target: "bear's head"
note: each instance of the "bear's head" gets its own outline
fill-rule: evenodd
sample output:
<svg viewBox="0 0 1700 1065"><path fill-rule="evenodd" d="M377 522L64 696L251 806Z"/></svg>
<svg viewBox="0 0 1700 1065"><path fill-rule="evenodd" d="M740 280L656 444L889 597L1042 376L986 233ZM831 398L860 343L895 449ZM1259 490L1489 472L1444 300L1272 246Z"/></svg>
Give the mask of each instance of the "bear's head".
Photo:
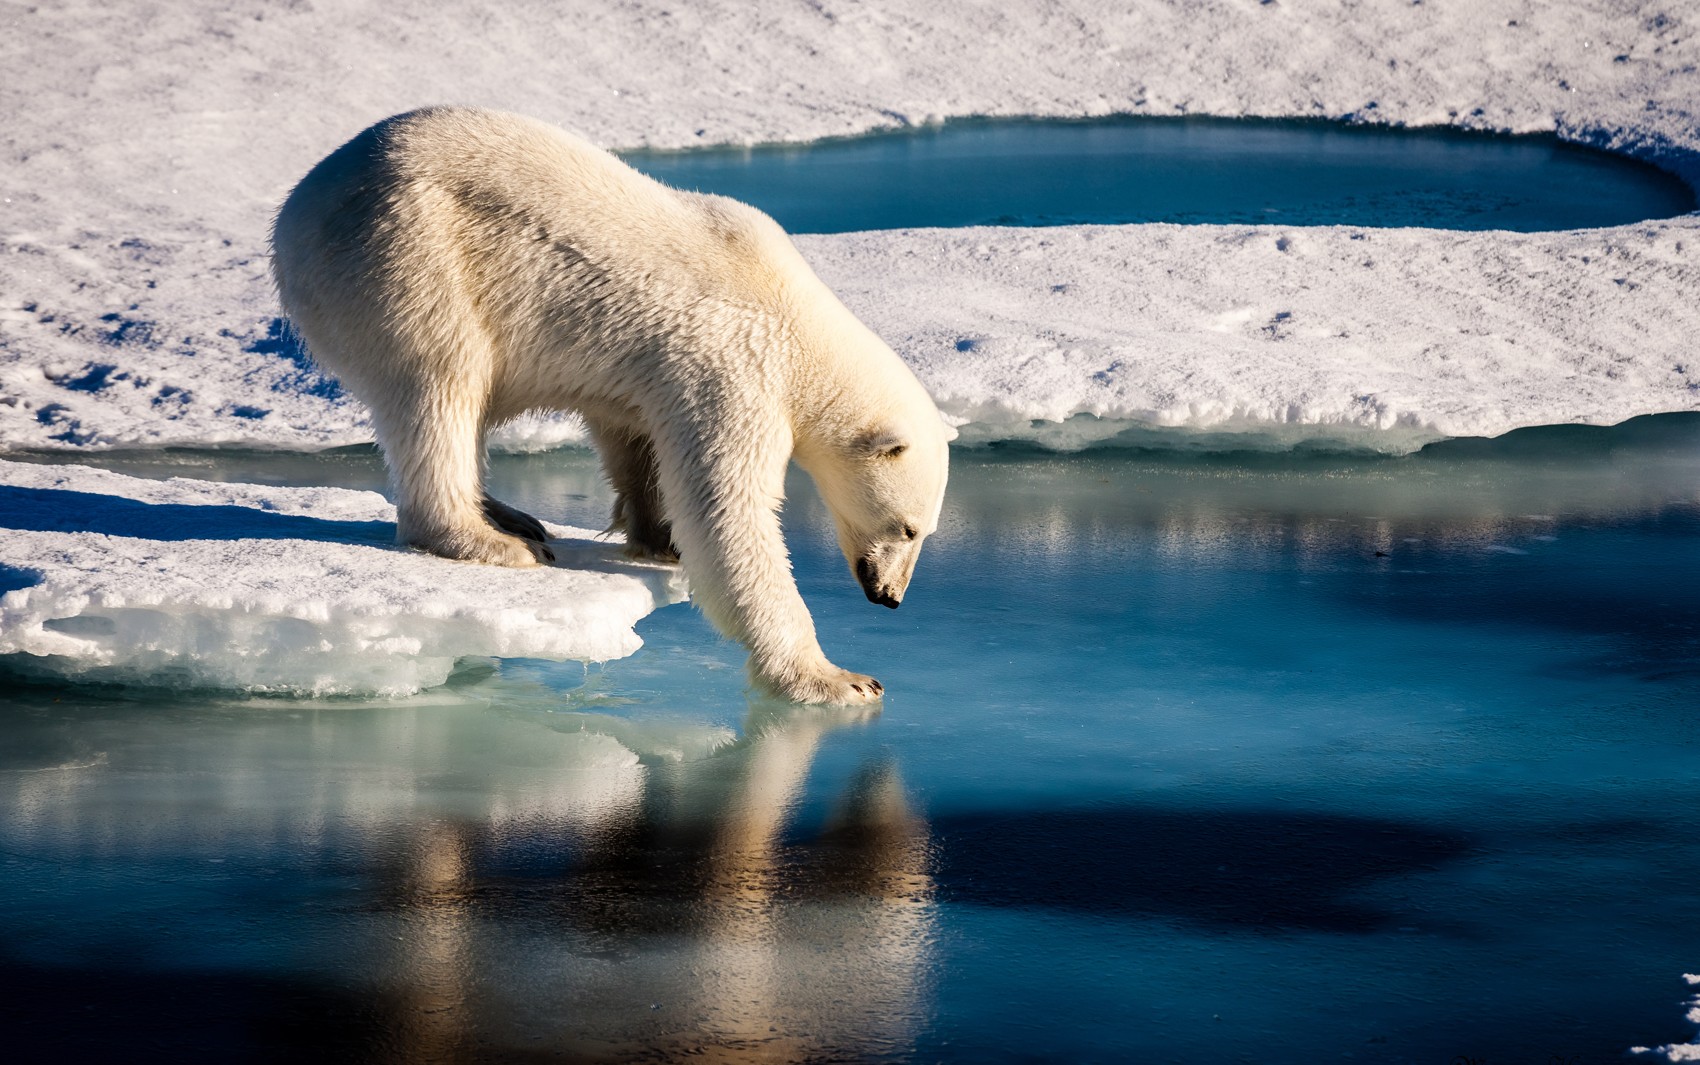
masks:
<svg viewBox="0 0 1700 1065"><path fill-rule="evenodd" d="M937 529L948 474L949 442L956 432L945 425L923 392L919 402L903 413L891 413L849 435L811 472L823 499L834 516L840 548L869 601L892 608L899 606L909 585L924 539Z"/></svg>
<svg viewBox="0 0 1700 1065"><path fill-rule="evenodd" d="M937 529L948 474L950 441L956 436L911 368L831 294L787 241L770 249L772 256L791 262L783 298L789 309L781 334L793 338L785 363L793 370L793 457L809 473L834 519L840 548L869 601L893 608L899 606L910 582L923 540ZM771 232L783 241L784 233L773 224Z"/></svg>

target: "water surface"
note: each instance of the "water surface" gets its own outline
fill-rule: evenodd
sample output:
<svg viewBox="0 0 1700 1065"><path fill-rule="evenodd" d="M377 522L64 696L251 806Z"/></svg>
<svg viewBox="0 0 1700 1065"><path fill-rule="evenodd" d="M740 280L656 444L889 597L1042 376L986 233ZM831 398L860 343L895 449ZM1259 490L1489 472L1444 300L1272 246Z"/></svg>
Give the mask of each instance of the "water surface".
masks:
<svg viewBox="0 0 1700 1065"><path fill-rule="evenodd" d="M828 233L875 229L983 225L1045 226L1084 223L1228 223L1537 231L1613 226L1695 210L1694 192L1678 179L1639 161L1559 141L1554 135L1520 136L1291 121L1121 117L1091 120L963 120L939 126L786 146L623 153L630 164L672 185L731 196L763 208L793 233Z"/></svg>
<svg viewBox="0 0 1700 1065"><path fill-rule="evenodd" d="M688 607L667 608L643 623L644 651L600 668L534 661L466 661L450 687L400 702L292 700L11 684L0 708L0 1012L10 1044L32 1054L131 1060L600 1061L1318 1061L1616 1061L1626 1045L1686 1040L1679 978L1700 956L1700 859L1693 799L1700 769L1700 418L1677 416L1436 446L1404 458L1103 453L1062 458L1018 449L957 453L944 520L901 611L868 605L838 558L821 507L799 480L787 516L800 581L833 658L881 677L890 694L878 715L788 708L748 695L742 658ZM127 472L370 486L382 478L375 454L327 456L152 454L104 458ZM551 518L598 525L609 503L588 455L497 458L497 494Z"/></svg>

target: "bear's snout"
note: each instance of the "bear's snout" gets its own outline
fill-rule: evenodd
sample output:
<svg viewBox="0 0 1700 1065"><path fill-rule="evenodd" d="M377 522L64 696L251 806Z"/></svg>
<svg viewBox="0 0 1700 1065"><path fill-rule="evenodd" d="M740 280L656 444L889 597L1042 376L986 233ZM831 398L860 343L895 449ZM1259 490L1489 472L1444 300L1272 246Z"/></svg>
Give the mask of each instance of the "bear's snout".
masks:
<svg viewBox="0 0 1700 1065"><path fill-rule="evenodd" d="M881 588L870 560L864 557L857 560L855 566L855 574L869 601L895 610L901 603L900 597L892 595L888 589Z"/></svg>

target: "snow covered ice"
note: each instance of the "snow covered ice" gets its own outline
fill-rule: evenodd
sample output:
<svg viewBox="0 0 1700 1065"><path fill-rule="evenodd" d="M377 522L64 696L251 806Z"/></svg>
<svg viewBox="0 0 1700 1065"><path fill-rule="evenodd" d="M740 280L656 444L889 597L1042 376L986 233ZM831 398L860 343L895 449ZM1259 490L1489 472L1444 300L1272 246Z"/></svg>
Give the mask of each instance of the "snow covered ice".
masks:
<svg viewBox="0 0 1700 1065"><path fill-rule="evenodd" d="M1329 227L1291 229L1214 226L1063 227L1058 229L879 232L800 240L819 271L870 324L908 353L920 376L969 441L1027 438L1066 449L1139 428L1234 434L1236 446L1321 442L1400 452L1446 436L1494 436L1521 426L1564 423L1613 424L1642 413L1692 409L1700 396L1700 371L1685 350L1700 328L1700 243L1684 221L1550 235Z"/></svg>
<svg viewBox="0 0 1700 1065"><path fill-rule="evenodd" d="M316 448L370 439L362 407L314 372L279 324L266 270L265 227L281 195L319 157L374 119L431 102L459 102L513 109L559 123L614 148L793 141L977 115L1214 114L1548 132L1654 162L1695 184L1700 178L1700 25L1686 8L1559 0L1416 4L1164 2L1009 5L873 3L751 6L716 0L662 11L631 3L505 5L500 17L451 5L278 8L248 3L102 6L76 1L7 13L0 48L6 69L31 71L0 86L9 122L0 193L0 447L63 448L207 444ZM1026 438L1068 448L1135 427L1222 432L1281 446L1314 437L1395 452L1447 434L1489 434L1551 421L1600 423L1700 405L1690 344L1700 312L1700 218L1689 217L1587 232L1532 234L1156 226L854 234L801 241L808 259L916 367L968 439ZM496 443L528 451L583 439L571 419L531 418Z"/></svg>
<svg viewBox="0 0 1700 1065"><path fill-rule="evenodd" d="M408 693L442 683L463 655L602 661L631 654L641 643L632 625L658 606L684 598L677 569L623 561L619 544L596 539L586 530L550 525L558 567L518 572L449 561L394 546L394 509L375 493L336 489L268 488L185 479L143 480L97 469L0 461L0 532L6 547L0 574L0 652L15 667L82 679L313 694Z"/></svg>

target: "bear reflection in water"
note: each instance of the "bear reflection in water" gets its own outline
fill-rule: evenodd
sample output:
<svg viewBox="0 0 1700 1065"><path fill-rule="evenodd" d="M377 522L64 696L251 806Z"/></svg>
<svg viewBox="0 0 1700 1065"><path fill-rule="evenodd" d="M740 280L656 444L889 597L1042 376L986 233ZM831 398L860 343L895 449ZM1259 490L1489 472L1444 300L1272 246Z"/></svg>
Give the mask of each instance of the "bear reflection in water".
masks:
<svg viewBox="0 0 1700 1065"><path fill-rule="evenodd" d="M911 1046L928 998L924 983L935 921L928 826L911 810L895 767L876 760L858 770L818 832L795 835L796 805L824 736L858 724L866 711L754 704L738 739L722 727L512 709L528 700L523 686L504 682L489 692L510 708L496 711L456 698L448 706L327 707L308 713L121 707L117 720L45 706L40 729L0 761L4 789L0 847L60 859L98 840L119 881L173 895L147 936L200 943L208 958L235 957L219 986L253 991L230 1011L301 1050L348 1060L803 1060L830 1050L872 1057ZM77 1008L110 983L114 1009L170 973L79 970ZM148 1011L179 1038L207 1029L180 994ZM95 940L90 955L115 958L97 920L68 934ZM56 1040L67 1029L47 1003L39 1028ZM258 941L286 945L256 954Z"/></svg>
<svg viewBox="0 0 1700 1065"><path fill-rule="evenodd" d="M895 767L878 762L863 766L819 835L806 841L785 838L822 735L857 720L853 709L813 712L757 707L745 724L745 738L702 759L648 765L634 805L575 827L581 841L571 869L482 868L481 856L521 844L514 825L470 820L441 824L421 836L407 862L390 870L383 895L410 927L389 961L403 998L394 1015L407 1060L456 1060L495 1044L588 1060L802 1061L855 1047L868 1056L904 1051L924 1008L923 975L932 940L933 912L927 825L911 810ZM531 819L526 847L548 846Z"/></svg>

